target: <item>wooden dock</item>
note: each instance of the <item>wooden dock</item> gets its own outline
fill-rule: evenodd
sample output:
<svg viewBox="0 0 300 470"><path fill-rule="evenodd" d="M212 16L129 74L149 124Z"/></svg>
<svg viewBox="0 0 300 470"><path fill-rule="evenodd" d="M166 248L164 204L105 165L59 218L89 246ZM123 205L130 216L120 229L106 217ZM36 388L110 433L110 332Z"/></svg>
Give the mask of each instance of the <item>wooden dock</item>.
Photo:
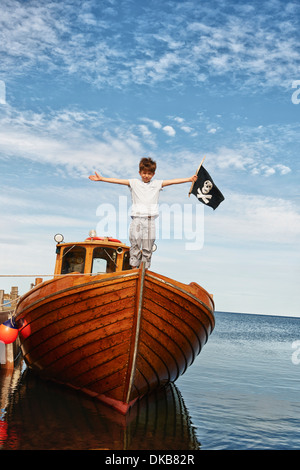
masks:
<svg viewBox="0 0 300 470"><path fill-rule="evenodd" d="M0 290L0 325L4 322L9 319L15 308L19 294L18 293L18 287L13 286L10 293L5 293L4 290ZM15 361L20 352L20 346L19 337L15 342L6 345L0 341L0 369L13 369Z"/></svg>

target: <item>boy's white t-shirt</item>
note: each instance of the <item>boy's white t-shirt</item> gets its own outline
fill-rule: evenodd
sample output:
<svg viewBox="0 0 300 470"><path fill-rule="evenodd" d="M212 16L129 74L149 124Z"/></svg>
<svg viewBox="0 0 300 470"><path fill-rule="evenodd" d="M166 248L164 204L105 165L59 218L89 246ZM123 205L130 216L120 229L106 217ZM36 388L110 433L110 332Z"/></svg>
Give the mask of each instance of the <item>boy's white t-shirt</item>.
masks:
<svg viewBox="0 0 300 470"><path fill-rule="evenodd" d="M156 217L159 215L158 201L159 199L159 193L162 189L163 180L152 180L148 183L144 183L144 182L138 179L130 179L129 184L131 192L132 201L131 216L134 217L136 216L141 217L151 216Z"/></svg>

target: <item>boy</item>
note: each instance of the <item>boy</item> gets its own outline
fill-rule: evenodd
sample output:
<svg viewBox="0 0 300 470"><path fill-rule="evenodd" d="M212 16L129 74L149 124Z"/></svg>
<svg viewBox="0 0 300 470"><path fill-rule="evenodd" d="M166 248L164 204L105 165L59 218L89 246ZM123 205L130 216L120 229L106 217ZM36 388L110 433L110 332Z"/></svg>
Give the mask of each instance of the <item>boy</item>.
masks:
<svg viewBox="0 0 300 470"><path fill-rule="evenodd" d="M129 239L131 244L130 253L130 265L134 268L139 267L141 262L145 262L145 268L149 268L151 261L152 251L155 239L155 219L159 216L158 205L159 193L163 187L175 184L179 184L189 182L193 182L197 180L197 176L195 175L189 178L184 178L168 180L152 180L156 170L156 162L149 158L142 158L139 164L139 173L142 179L129 179L107 178L100 176L96 171L94 175L90 175L89 179L93 181L100 181L125 185L130 187L132 200L131 222L129 232Z"/></svg>

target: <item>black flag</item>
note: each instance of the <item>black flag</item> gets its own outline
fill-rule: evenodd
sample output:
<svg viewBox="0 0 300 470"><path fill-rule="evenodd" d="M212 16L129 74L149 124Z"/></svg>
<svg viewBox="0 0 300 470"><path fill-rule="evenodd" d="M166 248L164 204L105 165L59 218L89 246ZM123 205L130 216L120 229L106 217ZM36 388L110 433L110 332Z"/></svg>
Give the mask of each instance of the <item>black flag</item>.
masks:
<svg viewBox="0 0 300 470"><path fill-rule="evenodd" d="M195 195L198 199L200 201L206 205L211 207L215 210L219 205L225 198L217 187L214 183L211 177L202 165L197 174L198 178L194 184L191 193Z"/></svg>

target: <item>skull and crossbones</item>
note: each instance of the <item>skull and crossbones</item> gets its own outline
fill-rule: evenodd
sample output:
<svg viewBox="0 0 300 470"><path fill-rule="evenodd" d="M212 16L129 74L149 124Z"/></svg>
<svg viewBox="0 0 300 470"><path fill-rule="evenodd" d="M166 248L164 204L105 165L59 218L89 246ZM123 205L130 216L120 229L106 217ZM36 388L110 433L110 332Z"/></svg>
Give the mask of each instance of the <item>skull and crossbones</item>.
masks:
<svg viewBox="0 0 300 470"><path fill-rule="evenodd" d="M199 187L197 191L197 198L202 200L207 205L212 197L213 196L208 194L212 188L213 187L213 183L209 180L206 180L203 185L202 190L202 192Z"/></svg>

